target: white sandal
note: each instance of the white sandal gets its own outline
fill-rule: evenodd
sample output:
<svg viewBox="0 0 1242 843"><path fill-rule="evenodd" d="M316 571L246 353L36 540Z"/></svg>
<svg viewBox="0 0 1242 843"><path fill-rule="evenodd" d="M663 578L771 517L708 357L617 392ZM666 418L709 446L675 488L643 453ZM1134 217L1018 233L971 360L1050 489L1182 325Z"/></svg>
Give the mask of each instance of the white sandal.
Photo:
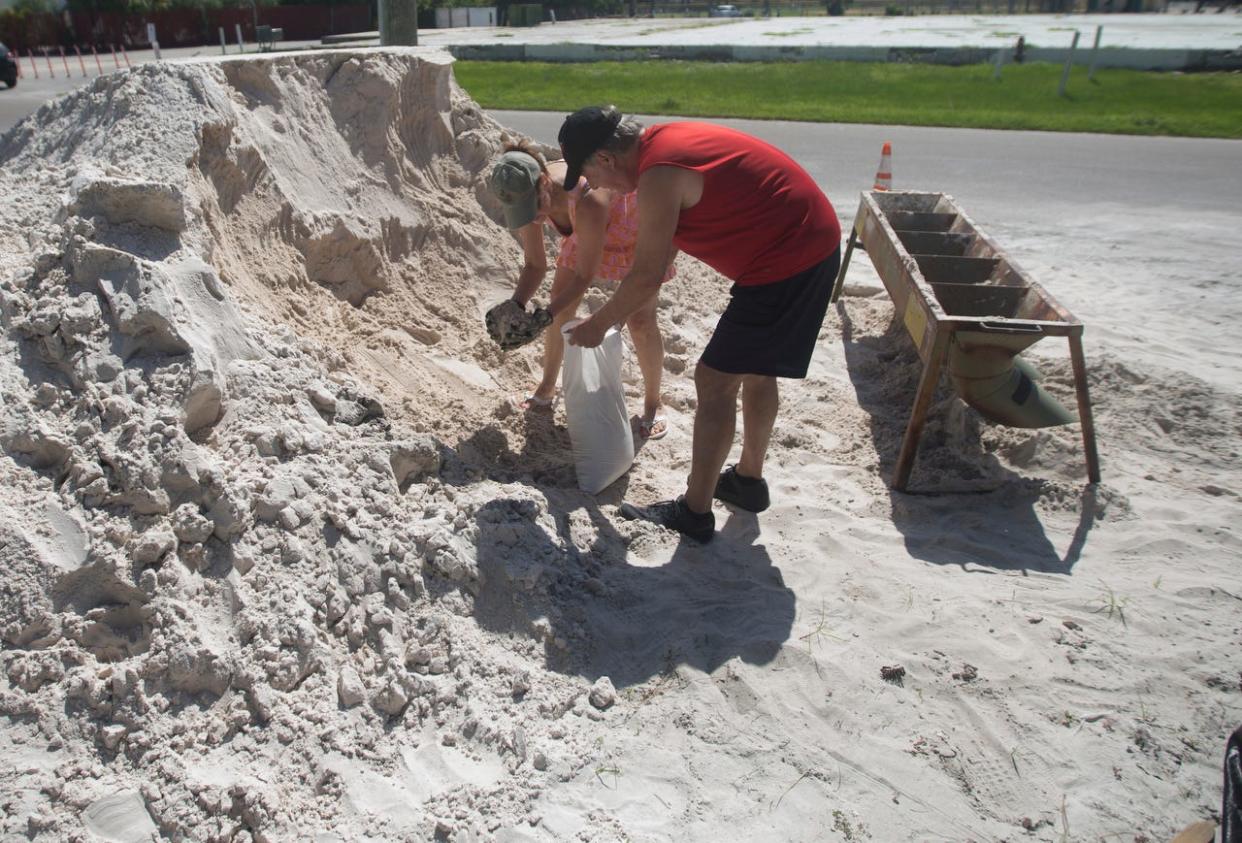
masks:
<svg viewBox="0 0 1242 843"><path fill-rule="evenodd" d="M650 441L655 441L661 439L668 434L669 427L668 420L663 414L657 414L650 421L644 420L640 420L639 429L640 436L643 440Z"/></svg>
<svg viewBox="0 0 1242 843"><path fill-rule="evenodd" d="M515 397L510 400L515 408L520 411L527 412L535 411L540 412L554 410L557 398L555 394L552 398L543 398L532 393L520 398Z"/></svg>

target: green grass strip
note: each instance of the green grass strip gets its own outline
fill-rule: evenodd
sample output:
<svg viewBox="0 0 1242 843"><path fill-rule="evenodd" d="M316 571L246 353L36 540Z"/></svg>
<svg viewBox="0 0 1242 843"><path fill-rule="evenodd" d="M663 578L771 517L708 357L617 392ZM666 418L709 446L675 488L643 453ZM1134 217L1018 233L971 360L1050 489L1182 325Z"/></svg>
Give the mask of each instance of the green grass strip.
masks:
<svg viewBox="0 0 1242 843"><path fill-rule="evenodd" d="M460 61L455 64L456 79L485 108L569 112L587 104L612 103L630 113L850 123L863 123L1231 138L1242 138L1242 73L1156 73L1115 69L1099 70L1089 82L1086 67L1073 68L1065 97L1056 95L1063 67L1050 64L1006 65L997 81L990 65L948 67L928 65L844 62L722 63L669 61L570 63Z"/></svg>

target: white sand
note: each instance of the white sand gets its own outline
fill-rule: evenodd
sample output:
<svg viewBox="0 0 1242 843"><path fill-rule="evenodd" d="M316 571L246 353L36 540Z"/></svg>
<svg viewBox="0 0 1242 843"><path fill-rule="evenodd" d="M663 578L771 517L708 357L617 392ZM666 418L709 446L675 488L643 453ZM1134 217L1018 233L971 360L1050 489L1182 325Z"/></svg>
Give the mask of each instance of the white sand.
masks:
<svg viewBox="0 0 1242 843"><path fill-rule="evenodd" d="M531 385L538 350L502 355L486 339L480 313L506 292L520 252L496 223L481 178L502 131L455 87L446 59L432 52L369 51L157 66L106 79L37 113L0 144L3 353L0 357L0 639L0 837L45 840L367 840L1159 840L1218 809L1222 741L1241 719L1238 432L1235 320L1208 318L1180 359L1131 339L1148 300L1085 302L1105 337L1088 348L1105 483L1085 488L1078 427L1029 432L988 426L946 390L936 399L914 478L917 486L972 494L897 495L886 486L919 370L885 296L849 295L827 321L809 379L787 386L770 460L775 507L758 518L717 508L720 536L705 548L615 516L619 501L665 498L684 483L693 410L692 367L727 293L724 281L686 257L663 306L671 435L643 448L630 475L595 499L576 491L563 423L512 414L504 398ZM1191 261L1124 280L1150 292L1168 283L1213 285L1238 267L1235 244L1204 238ZM1055 219L1006 245L1019 256L1089 249ZM1069 367L1063 356L1040 355L1047 387L1072 405ZM851 272L855 293L875 287L861 254ZM1187 374L1205 359L1226 367L1210 382ZM1133 237L1127 253L1161 260L1156 246ZM905 668L901 684L880 678L886 666Z"/></svg>

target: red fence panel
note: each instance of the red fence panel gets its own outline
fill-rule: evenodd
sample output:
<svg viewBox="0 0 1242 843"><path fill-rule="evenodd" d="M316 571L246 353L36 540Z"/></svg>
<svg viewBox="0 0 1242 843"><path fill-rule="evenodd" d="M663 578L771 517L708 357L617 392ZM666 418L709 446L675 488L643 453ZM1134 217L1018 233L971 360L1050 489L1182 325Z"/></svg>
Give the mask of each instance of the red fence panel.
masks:
<svg viewBox="0 0 1242 843"><path fill-rule="evenodd" d="M46 46L98 45L102 48L115 44L141 48L148 47L146 23L154 23L161 47L219 45L218 29L223 26L229 44L235 43L235 25L241 24L244 40L255 43L255 13L253 8L231 8L208 10L200 8L168 10L141 15L83 11L63 14L19 14L9 10L0 13L0 40L11 48L24 50ZM283 29L284 40L315 40L326 35L371 30L371 5L363 3L284 6L259 6L256 22Z"/></svg>

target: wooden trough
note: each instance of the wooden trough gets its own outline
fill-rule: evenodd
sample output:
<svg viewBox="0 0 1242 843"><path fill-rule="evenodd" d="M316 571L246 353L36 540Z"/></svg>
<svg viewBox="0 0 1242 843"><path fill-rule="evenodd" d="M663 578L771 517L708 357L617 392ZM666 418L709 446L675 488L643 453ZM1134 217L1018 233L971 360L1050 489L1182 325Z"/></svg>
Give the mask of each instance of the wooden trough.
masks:
<svg viewBox="0 0 1242 843"><path fill-rule="evenodd" d="M871 191L863 193L832 298L835 303L840 294L855 245L865 248L923 362L923 370L894 473L892 488L906 490L925 419L942 367L946 366L960 396L989 420L1010 426L1036 428L1071 422L1074 416L1037 385L1035 371L1017 354L1045 336L1064 336L1069 342L1089 482L1099 482L1100 474L1081 341L1083 325L1014 263L945 193Z"/></svg>

